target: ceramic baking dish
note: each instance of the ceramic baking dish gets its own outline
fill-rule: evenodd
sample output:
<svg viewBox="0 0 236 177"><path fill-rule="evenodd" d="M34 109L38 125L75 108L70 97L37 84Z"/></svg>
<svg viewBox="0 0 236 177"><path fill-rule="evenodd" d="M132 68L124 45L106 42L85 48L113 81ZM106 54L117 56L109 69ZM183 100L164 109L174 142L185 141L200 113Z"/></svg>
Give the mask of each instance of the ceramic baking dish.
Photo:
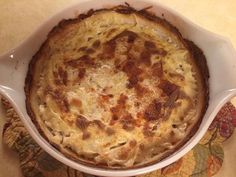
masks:
<svg viewBox="0 0 236 177"><path fill-rule="evenodd" d="M9 99L16 110L28 131L37 143L47 152L55 158L65 164L75 169L91 174L102 176L132 176L149 172L162 168L174 162L180 158L195 146L199 141L207 130L212 121L222 106L234 96L236 96L236 52L229 40L225 38L205 30L189 21L189 20L172 10L152 0L112 0L101 0L97 1L91 0L83 0L55 15L42 24L33 34L16 48L5 54L0 57L0 93ZM178 28L183 37L192 41L199 47L202 49L206 57L210 75L209 84L209 95L210 93L209 105L199 128L193 137L188 142L172 155L157 163L144 167L125 170L112 170L92 167L84 165L69 159L59 152L44 139L39 133L27 113L25 103L25 99L24 84L29 62L34 54L36 53L52 28L62 19L75 18L78 14L86 12L91 9L109 8L123 3L128 2L133 8L142 9L146 7L153 6L150 10L158 16L167 20Z"/></svg>

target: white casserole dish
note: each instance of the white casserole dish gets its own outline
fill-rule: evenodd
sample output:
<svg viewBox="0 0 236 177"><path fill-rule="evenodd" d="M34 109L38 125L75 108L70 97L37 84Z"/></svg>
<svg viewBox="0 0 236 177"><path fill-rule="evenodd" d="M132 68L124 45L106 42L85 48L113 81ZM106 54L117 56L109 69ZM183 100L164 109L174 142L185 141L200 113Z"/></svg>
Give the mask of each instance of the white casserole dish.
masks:
<svg viewBox="0 0 236 177"><path fill-rule="evenodd" d="M114 1L106 0L95 1L93 0L83 0L55 15L48 20L34 33L18 47L0 57L0 93L8 98L20 116L26 128L37 143L46 151L56 159L73 168L88 173L101 176L132 176L153 171L166 166L177 160L194 147L199 141L207 130L210 124L221 107L234 96L236 96L236 52L229 40L205 30L195 25L188 20L172 10L165 7L153 0L112 0ZM25 94L24 89L25 79L28 68L28 64L32 57L37 51L47 36L49 32L57 23L63 19L74 18L80 13L86 12L91 8L95 9L106 8L125 3L126 1L128 3L133 7L137 9L142 9L149 6L153 6L150 10L160 17L164 16L165 19L178 28L183 37L193 41L196 45L202 49L206 57L210 74L209 85L209 90L210 96L209 105L198 130L192 138L183 146L173 154L160 162L146 167L126 170L113 170L90 167L73 161L69 159L59 152L53 147L40 135L27 113L25 105Z"/></svg>

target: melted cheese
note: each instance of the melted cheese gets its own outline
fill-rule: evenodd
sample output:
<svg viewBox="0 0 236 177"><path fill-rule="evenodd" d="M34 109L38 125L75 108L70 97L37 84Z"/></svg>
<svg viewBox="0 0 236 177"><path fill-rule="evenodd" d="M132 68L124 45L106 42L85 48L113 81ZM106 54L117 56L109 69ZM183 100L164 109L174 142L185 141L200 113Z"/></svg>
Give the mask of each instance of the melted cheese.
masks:
<svg viewBox="0 0 236 177"><path fill-rule="evenodd" d="M200 85L197 80L194 60L186 47L176 34L166 29L164 25L149 20L135 13L129 14L123 14L112 11L101 11L79 22L66 25L54 35L50 37L48 43L43 47L48 48L49 52L40 56L37 60L34 72L40 73L40 77L35 74L32 86L31 106L40 127L51 143L57 144L64 153L69 154L74 158L96 164L105 164L112 168L121 168L142 165L154 160L161 159L164 154L174 148L188 136L189 132L199 118L202 107L201 103L195 101L197 97L202 97L200 90ZM97 119L101 123L96 123ZM158 68L153 69L154 65ZM174 95L177 90L178 94Z"/></svg>

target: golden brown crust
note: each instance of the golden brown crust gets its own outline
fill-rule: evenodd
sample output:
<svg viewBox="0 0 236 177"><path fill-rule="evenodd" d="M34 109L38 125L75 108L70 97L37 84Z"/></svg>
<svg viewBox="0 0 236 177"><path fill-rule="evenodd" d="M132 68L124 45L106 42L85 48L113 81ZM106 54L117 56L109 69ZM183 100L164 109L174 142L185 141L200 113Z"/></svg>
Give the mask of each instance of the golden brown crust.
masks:
<svg viewBox="0 0 236 177"><path fill-rule="evenodd" d="M78 18L74 19L66 20L61 21L57 26L53 28L49 34L47 39L41 47L39 51L34 55L29 65L29 68L25 82L26 105L27 111L31 118L33 122L36 126L42 136L48 141L57 149L62 152L67 156L72 159L81 163L88 165L105 168L110 168L103 164L97 164L85 159L81 160L75 157L78 156L71 148L70 153L61 148L56 144L50 141L47 137L44 132L41 128L37 121L34 113L31 107L30 98L31 94L32 82L34 71L35 66L38 60L46 48L50 38L58 33L58 31L62 30L71 24L79 22L91 16L99 11L107 11L111 9L103 9L95 11L91 10L86 14L81 14ZM150 20L157 22L161 24L174 33L187 47L193 56L196 61L198 69L200 67L200 74L199 78L201 78L203 85L202 85L205 97L206 98L204 104L206 109L202 109L201 118L202 118L208 105L208 97L209 93L208 88L208 81L209 75L205 57L201 50L192 42L187 40L183 40L182 36L176 28L170 24L165 20L159 18L149 12L142 10L138 11L128 6L119 6L112 8L112 10L122 14L128 14L135 13L144 17ZM198 119L197 123L194 126L186 139L172 150L166 152L159 161L163 159L179 149L181 147L192 137L197 130L200 124L202 119ZM129 87L135 87L138 93L142 92L143 88L140 88L137 84L137 78L135 77L139 75L139 71L134 67L134 71L129 74L130 70L126 70L124 66L124 71L127 72L130 77L129 81L130 81ZM153 110L156 113L160 114L162 104L158 103L152 103L155 105L150 105L150 109L151 111L147 111L147 118L151 120L153 119L152 112ZM167 95L171 95L178 87L173 84L168 83L161 86ZM132 130L133 125L131 125L136 123L132 121L134 119L125 119L124 128L128 130ZM61 68L59 76L63 78L63 83L61 84L66 84L68 78ZM160 72L161 65L156 65L154 74L161 76L163 72ZM156 161L145 164L127 168L122 168L125 169L136 168L156 163ZM120 101L120 105L125 104L125 96L121 94ZM153 46L152 43L146 43L147 50L152 50ZM118 113L115 107L112 111L115 120ZM147 53L143 53L144 58L147 58L146 63L147 64L151 63L148 58ZM85 72L82 68L79 79L83 79ZM83 135L84 140L90 136L86 131ZM96 48L100 46L100 42L97 41L93 46ZM80 120L79 126L84 125L82 128L86 128L88 125L86 122L82 125ZM165 51L154 51L159 53L165 56ZM148 126L145 129L145 134L149 135L148 130ZM113 56L112 48L110 48L111 52L110 51L109 57ZM103 125L96 121L96 124L101 128ZM107 130L108 134L112 134L114 132L110 129L111 130ZM65 111L68 109L64 106ZM132 33L131 36L136 37ZM131 143L133 147L135 143ZM125 115L128 117L131 115Z"/></svg>

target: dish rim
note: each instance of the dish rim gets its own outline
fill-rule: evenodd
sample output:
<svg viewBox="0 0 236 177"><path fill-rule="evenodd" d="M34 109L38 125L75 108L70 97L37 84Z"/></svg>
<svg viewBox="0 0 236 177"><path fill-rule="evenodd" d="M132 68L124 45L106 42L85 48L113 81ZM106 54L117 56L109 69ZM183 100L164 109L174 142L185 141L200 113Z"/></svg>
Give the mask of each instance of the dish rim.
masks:
<svg viewBox="0 0 236 177"><path fill-rule="evenodd" d="M184 147L180 148L183 149L169 158L165 159L164 162L159 162L153 165L148 166L137 169L119 170L112 170L89 167L83 165L76 162L72 162L65 157L61 156L61 153L56 151L41 137L40 137L32 126L33 126L32 122L27 122L27 119L24 118L24 114L20 111L19 111L18 107L13 99L9 93L6 89L0 87L0 92L8 98L15 108L19 114L26 127L29 131L31 135L41 147L45 150L55 158L64 163L74 168L90 174L106 176L128 176L137 175L153 171L168 165L174 162L180 158L195 146L204 134L214 117L223 104L225 103L236 94L236 91L232 89L231 90L227 90L222 94L216 95L215 99L220 102L211 105L213 112L209 114L206 122L205 122L203 126L201 122L201 128L204 128L200 131L197 131L193 137L187 142L191 143L186 143ZM84 0L83 2L79 2L67 8L56 14L44 22L29 38L24 41L17 47L11 51L1 56L1 58L5 58L9 56L13 53L28 45L28 41L33 38L35 34L39 33L42 28L49 23L54 18L72 9L82 3L92 2L92 0ZM160 3L149 0L143 1L145 0L135 0L138 2L148 3L154 6L160 7L177 16L182 19L187 23L203 32L204 33L208 33L210 37L217 38L220 40L225 41L230 45L229 40L225 38L208 31L194 24L190 21L178 13L171 9L165 6ZM135 1L128 0L132 5ZM121 2L119 0L119 5ZM205 119L206 113L204 117Z"/></svg>

